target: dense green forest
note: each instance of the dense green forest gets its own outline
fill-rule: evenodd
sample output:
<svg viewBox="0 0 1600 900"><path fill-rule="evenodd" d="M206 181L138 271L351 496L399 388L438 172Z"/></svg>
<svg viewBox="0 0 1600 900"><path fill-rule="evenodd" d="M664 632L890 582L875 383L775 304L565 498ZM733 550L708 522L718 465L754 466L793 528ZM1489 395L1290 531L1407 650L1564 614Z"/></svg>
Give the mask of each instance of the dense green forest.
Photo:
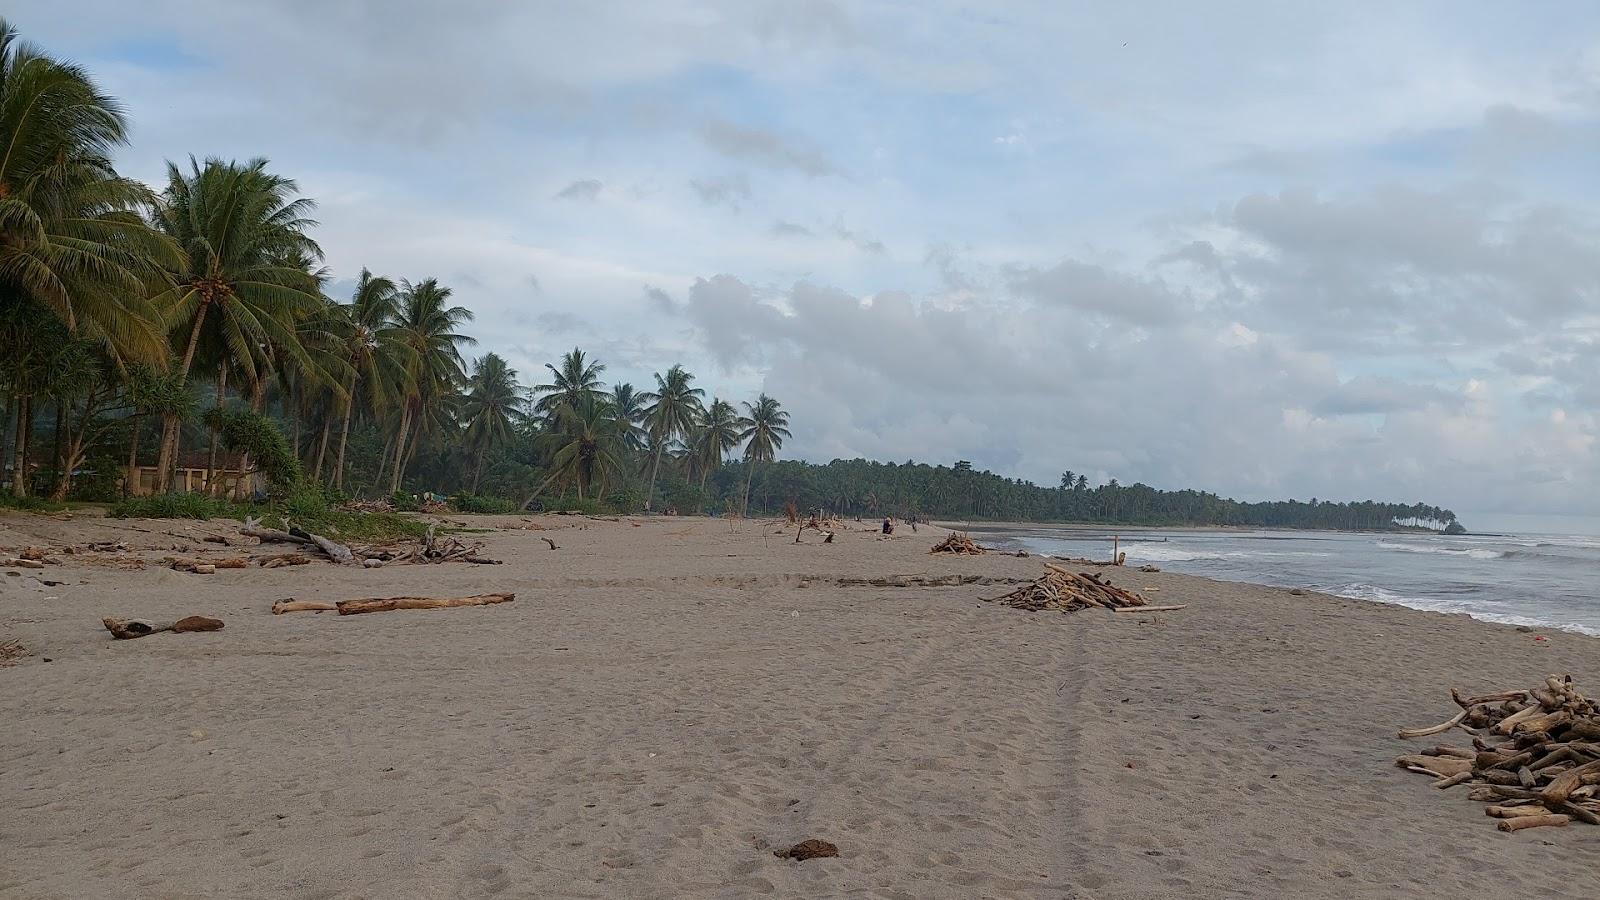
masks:
<svg viewBox="0 0 1600 900"><path fill-rule="evenodd" d="M690 371L673 364L643 388L605 380L605 364L576 348L529 378L492 352L470 357L472 312L436 277L398 278L362 271L348 296L331 297L311 201L264 159L169 162L166 183L154 188L117 174L111 156L127 139L124 113L84 71L25 43L0 19L0 213L0 398L4 403L5 499L115 500L130 493L194 491L217 499L261 496L388 497L405 507L420 493L450 495L464 512L552 507L770 514L787 506L859 516L1377 529L1450 526L1455 515L1436 507L1374 503L1240 503L1203 492L1103 484L1066 472L1057 487L1045 487L971 468L840 460L823 465L775 459L791 431L780 402L764 394L743 402L707 396Z"/></svg>

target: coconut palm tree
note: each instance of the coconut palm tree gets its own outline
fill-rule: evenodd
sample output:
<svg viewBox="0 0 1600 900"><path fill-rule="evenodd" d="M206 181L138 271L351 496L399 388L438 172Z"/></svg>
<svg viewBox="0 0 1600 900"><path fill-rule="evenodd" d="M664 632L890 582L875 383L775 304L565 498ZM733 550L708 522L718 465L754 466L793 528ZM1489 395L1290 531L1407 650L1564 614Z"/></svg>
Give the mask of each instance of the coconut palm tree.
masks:
<svg viewBox="0 0 1600 900"><path fill-rule="evenodd" d="M645 425L654 448L650 479L645 505L646 511L651 508L661 456L667 445L677 439L687 435L699 418L704 390L692 387L694 376L678 365L674 365L664 375L656 373L657 391L642 394L641 399L650 405L646 411Z"/></svg>
<svg viewBox="0 0 1600 900"><path fill-rule="evenodd" d="M636 454L645 449L645 433L642 427L646 414L646 410L643 395L635 390L631 383L622 383L613 387L608 400L612 413L617 418L623 449L630 454Z"/></svg>
<svg viewBox="0 0 1600 900"><path fill-rule="evenodd" d="M342 307L342 315L335 320L335 331L342 339L345 359L350 367L345 393L341 430L336 452L332 482L336 490L342 490L349 431L358 396L364 398L366 408L376 414L394 397L405 393L410 351L394 321L398 313L398 289L390 278L374 275L363 267L350 303Z"/></svg>
<svg viewBox="0 0 1600 900"><path fill-rule="evenodd" d="M721 465L728 451L739 445L741 430L740 419L733 405L717 397L706 410L690 440L690 458L700 475L700 485L703 490L709 475Z"/></svg>
<svg viewBox="0 0 1600 900"><path fill-rule="evenodd" d="M739 437L746 445L744 456L747 466L747 478L744 492L743 511L747 514L749 493L756 462L772 462L784 440L791 437L788 414L782 410L778 401L762 392L754 404L744 403L746 414L739 422L743 429Z"/></svg>
<svg viewBox="0 0 1600 900"><path fill-rule="evenodd" d="M598 486L597 498L603 498L607 488L613 481L625 479L628 470L623 455L619 420L606 401L587 395L575 406L557 406L554 426L544 437L551 450L549 475L524 502L523 507L529 506L552 482L569 480L575 485L580 501L592 487Z"/></svg>
<svg viewBox="0 0 1600 900"><path fill-rule="evenodd" d="M534 386L533 391L538 398L534 406L536 413L555 425L556 412L560 406L577 407L586 399L603 400L603 386L598 377L607 367L599 362L590 362L582 350L575 347L572 351L564 355L559 368L547 362L546 367L552 374L551 382Z"/></svg>
<svg viewBox="0 0 1600 900"><path fill-rule="evenodd" d="M476 451L470 493L476 494L486 452L490 449L508 443L513 437L517 423L523 416L521 405L521 387L517 382L516 373L500 355L490 352L475 362L464 404L465 444Z"/></svg>
<svg viewBox="0 0 1600 900"><path fill-rule="evenodd" d="M203 165L191 158L189 172L168 163L169 184L155 212L156 223L186 252L185 264L175 273L173 285L153 299L183 343L176 372L186 382L204 331L210 329L213 343L225 350L228 364L237 369L258 404L274 358L286 358L307 369L315 368L296 330L299 323L319 313L324 306L317 275L307 267L321 258L321 249L305 232L315 223L306 216L314 205L309 199L295 197L297 186L292 180L268 173L265 158L242 164L209 158ZM157 474L158 489L166 489L177 452L179 432L177 419L166 417Z"/></svg>
<svg viewBox="0 0 1600 900"><path fill-rule="evenodd" d="M121 105L98 90L82 68L51 58L18 38L16 30L0 17L0 286L3 303L33 302L51 311L73 336L102 344L123 360L163 363L167 355L160 316L146 300L165 268L178 265L181 257L174 243L150 228L141 214L155 199L146 186L115 174L108 156L127 139Z"/></svg>
<svg viewBox="0 0 1600 900"><path fill-rule="evenodd" d="M459 332L457 328L473 319L473 313L464 307L447 305L453 292L431 277L415 284L403 280L399 297L398 314L392 323L408 350L407 366L408 382L394 448L390 492L398 490L411 457L426 433L438 430L448 413L446 405L464 379L464 363L459 346L475 344L477 340Z"/></svg>

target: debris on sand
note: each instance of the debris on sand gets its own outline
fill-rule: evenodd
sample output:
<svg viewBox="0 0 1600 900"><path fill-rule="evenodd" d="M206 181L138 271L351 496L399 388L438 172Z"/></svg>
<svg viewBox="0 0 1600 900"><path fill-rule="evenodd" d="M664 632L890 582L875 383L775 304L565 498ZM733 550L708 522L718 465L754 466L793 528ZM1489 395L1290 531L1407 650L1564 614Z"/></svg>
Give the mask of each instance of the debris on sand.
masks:
<svg viewBox="0 0 1600 900"><path fill-rule="evenodd" d="M838 847L830 842L818 839L810 839L800 842L784 850L774 851L774 855L779 858L800 861L816 858L831 857L838 857Z"/></svg>
<svg viewBox="0 0 1600 900"><path fill-rule="evenodd" d="M982 555L987 551L971 539L966 533L953 532L931 549L929 553L949 553L969 555Z"/></svg>
<svg viewBox="0 0 1600 900"><path fill-rule="evenodd" d="M1011 607L1032 611L1057 610L1068 612L1088 608L1119 609L1145 606L1147 601L1136 593L1115 587L1102 579L1099 574L1077 573L1050 563L1045 563L1047 570L1044 575L1000 597L984 598L985 602L998 602Z"/></svg>
<svg viewBox="0 0 1600 900"><path fill-rule="evenodd" d="M1425 737L1459 728L1474 736L1472 748L1441 746L1396 758L1396 765L1435 778L1434 786L1443 789L1463 783L1472 786L1468 799L1490 803L1485 814L1501 820L1497 828L1508 832L1543 826L1564 826L1573 819L1600 825L1600 705L1580 693L1573 685L1571 676L1551 675L1531 690L1509 690L1466 698L1454 687L1450 694L1461 710L1454 717L1437 725L1399 731L1402 740ZM1496 745L1489 742L1499 737L1507 738Z"/></svg>

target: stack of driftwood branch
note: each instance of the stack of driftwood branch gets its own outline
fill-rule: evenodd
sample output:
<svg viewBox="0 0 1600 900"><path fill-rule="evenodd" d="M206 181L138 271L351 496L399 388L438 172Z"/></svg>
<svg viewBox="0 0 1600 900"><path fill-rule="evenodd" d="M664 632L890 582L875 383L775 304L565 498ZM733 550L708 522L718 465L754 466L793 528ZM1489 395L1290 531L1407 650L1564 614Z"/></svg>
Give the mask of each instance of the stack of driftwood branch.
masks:
<svg viewBox="0 0 1600 900"><path fill-rule="evenodd" d="M1504 832L1542 826L1564 826L1574 819L1591 824L1600 824L1600 706L1574 688L1571 676L1552 675L1532 690L1509 690L1468 698L1452 687L1451 696L1462 710L1447 721L1434 726L1399 731L1400 738L1415 739L1460 728L1473 735L1473 748L1442 746L1396 758L1396 765L1437 778L1433 786L1445 789L1459 784L1473 785L1468 798L1489 803L1485 813L1501 820L1498 827Z"/></svg>
<svg viewBox="0 0 1600 900"><path fill-rule="evenodd" d="M252 518L240 530L244 535L258 538L263 543L283 543L299 545L299 552L259 557L261 567L304 564L312 557L319 556L337 564L373 568L391 564L436 563L459 561L480 564L500 564L500 560L481 556L482 543L466 544L454 537L440 541L435 534L434 527L430 525L426 536L413 544L395 545L345 545L324 537L291 526L287 531L262 527Z"/></svg>
<svg viewBox="0 0 1600 900"><path fill-rule="evenodd" d="M976 543L965 533L953 532L932 548L929 553L946 553L980 555L986 553L985 549Z"/></svg>
<svg viewBox="0 0 1600 900"><path fill-rule="evenodd" d="M516 598L511 591L451 598L407 597L375 598L364 598L330 602L287 599L274 602L270 611L275 615L309 611L314 612L333 611L341 615L347 615L398 610L437 609L487 605L510 602Z"/></svg>
<svg viewBox="0 0 1600 900"><path fill-rule="evenodd" d="M1116 609L1141 609L1152 612L1183 608L1179 606L1152 607L1138 594L1114 586L1102 580L1100 575L1075 572L1047 562L1045 575L1000 597L985 598L985 602L998 602L1011 607L1032 611L1057 610L1067 612L1090 608Z"/></svg>

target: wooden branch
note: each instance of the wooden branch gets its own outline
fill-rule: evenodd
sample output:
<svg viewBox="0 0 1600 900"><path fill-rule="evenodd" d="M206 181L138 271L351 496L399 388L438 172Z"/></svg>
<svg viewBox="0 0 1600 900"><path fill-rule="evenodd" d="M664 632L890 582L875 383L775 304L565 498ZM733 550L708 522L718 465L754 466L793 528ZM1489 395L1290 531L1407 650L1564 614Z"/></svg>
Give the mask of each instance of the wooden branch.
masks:
<svg viewBox="0 0 1600 900"><path fill-rule="evenodd" d="M1178 604L1174 605L1151 605L1139 607L1115 607L1112 612L1121 613L1134 613L1157 612L1175 611L1187 608L1188 604Z"/></svg>
<svg viewBox="0 0 1600 900"><path fill-rule="evenodd" d="M1447 731L1461 724L1466 718L1467 710L1463 709L1460 713L1448 721L1432 726L1413 729L1403 729L1398 732L1398 736L1403 739L1409 739L1437 734Z"/></svg>
<svg viewBox="0 0 1600 900"><path fill-rule="evenodd" d="M335 606L339 615L349 615L405 609L433 609L488 605L514 601L515 593L505 592L450 598L404 597L364 599L339 601Z"/></svg>
<svg viewBox="0 0 1600 900"><path fill-rule="evenodd" d="M101 621L115 639L133 639L167 631L179 633L215 631L224 628L224 623L219 619L202 616L189 616L171 623L159 625L140 620L107 617Z"/></svg>
<svg viewBox="0 0 1600 900"><path fill-rule="evenodd" d="M549 550L555 550L559 549L556 543L550 537L541 537L540 539L549 545Z"/></svg>
<svg viewBox="0 0 1600 900"><path fill-rule="evenodd" d="M331 602L315 601L302 601L289 599L276 601L272 604L271 611L272 615L281 615L287 613L305 611L337 611L337 605Z"/></svg>

